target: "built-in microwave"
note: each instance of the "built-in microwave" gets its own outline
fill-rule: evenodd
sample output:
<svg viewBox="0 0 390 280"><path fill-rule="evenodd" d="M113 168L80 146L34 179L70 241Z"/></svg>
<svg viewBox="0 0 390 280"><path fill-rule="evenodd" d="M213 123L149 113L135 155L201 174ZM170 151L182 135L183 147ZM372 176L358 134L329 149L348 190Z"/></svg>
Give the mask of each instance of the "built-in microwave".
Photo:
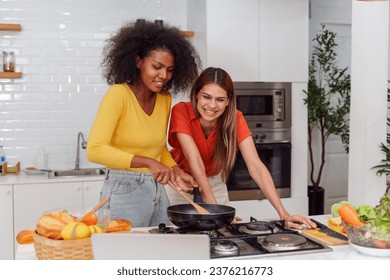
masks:
<svg viewBox="0 0 390 280"><path fill-rule="evenodd" d="M243 114L248 124L250 129L267 128L291 128L291 83L277 83L255 82L235 82L234 85L236 95L237 107Z"/></svg>

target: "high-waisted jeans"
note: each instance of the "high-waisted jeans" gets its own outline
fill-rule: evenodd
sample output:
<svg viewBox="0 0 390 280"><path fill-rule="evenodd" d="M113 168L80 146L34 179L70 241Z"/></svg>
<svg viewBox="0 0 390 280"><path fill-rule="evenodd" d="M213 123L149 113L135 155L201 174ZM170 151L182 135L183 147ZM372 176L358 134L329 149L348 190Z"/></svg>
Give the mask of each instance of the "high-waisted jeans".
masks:
<svg viewBox="0 0 390 280"><path fill-rule="evenodd" d="M104 206L111 209L111 219L126 219L132 222L132 227L147 227L158 226L161 222L167 225L171 224L168 218L167 209L169 202L164 186L155 181L151 173L137 172L110 169L107 173L102 189L101 198L110 197L109 203Z"/></svg>

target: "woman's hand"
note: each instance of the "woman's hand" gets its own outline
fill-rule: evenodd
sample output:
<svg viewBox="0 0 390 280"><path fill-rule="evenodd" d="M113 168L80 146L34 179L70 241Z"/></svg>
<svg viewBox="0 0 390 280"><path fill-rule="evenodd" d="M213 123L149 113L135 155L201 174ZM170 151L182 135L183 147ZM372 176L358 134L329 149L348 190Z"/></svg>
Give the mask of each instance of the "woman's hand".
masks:
<svg viewBox="0 0 390 280"><path fill-rule="evenodd" d="M286 227L288 228L303 229L304 227L309 228L316 228L317 226L316 224L307 217L300 215L289 215L284 218L285 224Z"/></svg>
<svg viewBox="0 0 390 280"><path fill-rule="evenodd" d="M171 181L177 188L182 190L183 191L188 193L192 193L194 187L198 187L198 185L194 178L190 175L186 173L178 166L173 166L172 168L172 172Z"/></svg>
<svg viewBox="0 0 390 280"><path fill-rule="evenodd" d="M155 159L141 156L135 155L131 163L130 167L133 168L146 168L150 169L150 171L153 177L158 183L163 184L167 184L172 175L172 169L163 164Z"/></svg>
<svg viewBox="0 0 390 280"><path fill-rule="evenodd" d="M158 183L163 184L167 184L169 180L172 176L172 169L157 161L153 159L151 159L148 164L148 167L151 171L153 177Z"/></svg>
<svg viewBox="0 0 390 280"><path fill-rule="evenodd" d="M243 220L241 217L235 216L237 217L234 217L233 221L230 223L235 224Z"/></svg>

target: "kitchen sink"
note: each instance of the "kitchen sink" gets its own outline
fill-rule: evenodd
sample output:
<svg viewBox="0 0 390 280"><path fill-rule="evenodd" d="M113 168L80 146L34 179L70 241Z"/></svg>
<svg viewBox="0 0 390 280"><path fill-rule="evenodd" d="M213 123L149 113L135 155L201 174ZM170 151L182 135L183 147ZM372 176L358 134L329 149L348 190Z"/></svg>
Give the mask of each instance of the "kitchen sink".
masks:
<svg viewBox="0 0 390 280"><path fill-rule="evenodd" d="M105 175L106 173L106 169L102 168L80 168L82 169L78 169L58 170L51 170L49 173L49 177L50 179L64 177L70 177L89 176L94 176Z"/></svg>

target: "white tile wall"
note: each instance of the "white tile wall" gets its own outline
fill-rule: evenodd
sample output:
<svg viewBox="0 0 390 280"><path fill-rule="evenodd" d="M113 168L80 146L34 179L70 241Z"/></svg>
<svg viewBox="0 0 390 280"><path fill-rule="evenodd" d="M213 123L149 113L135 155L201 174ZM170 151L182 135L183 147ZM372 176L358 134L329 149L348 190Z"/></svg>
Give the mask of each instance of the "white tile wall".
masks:
<svg viewBox="0 0 390 280"><path fill-rule="evenodd" d="M44 146L48 156L48 164L50 168L74 168L78 132L82 131L87 138L100 100L108 87L101 75L100 67L102 46L105 40L123 24L138 18L158 19L186 30L186 1L179 0L44 0L0 0L0 23L21 23L22 32L0 31L0 51L11 50L16 53L16 71L23 73L23 79L0 79L0 145L3 145L10 164L14 164L18 161L22 162L22 167L35 166L35 158L40 146ZM82 150L80 167L95 166L86 159L84 150Z"/></svg>

